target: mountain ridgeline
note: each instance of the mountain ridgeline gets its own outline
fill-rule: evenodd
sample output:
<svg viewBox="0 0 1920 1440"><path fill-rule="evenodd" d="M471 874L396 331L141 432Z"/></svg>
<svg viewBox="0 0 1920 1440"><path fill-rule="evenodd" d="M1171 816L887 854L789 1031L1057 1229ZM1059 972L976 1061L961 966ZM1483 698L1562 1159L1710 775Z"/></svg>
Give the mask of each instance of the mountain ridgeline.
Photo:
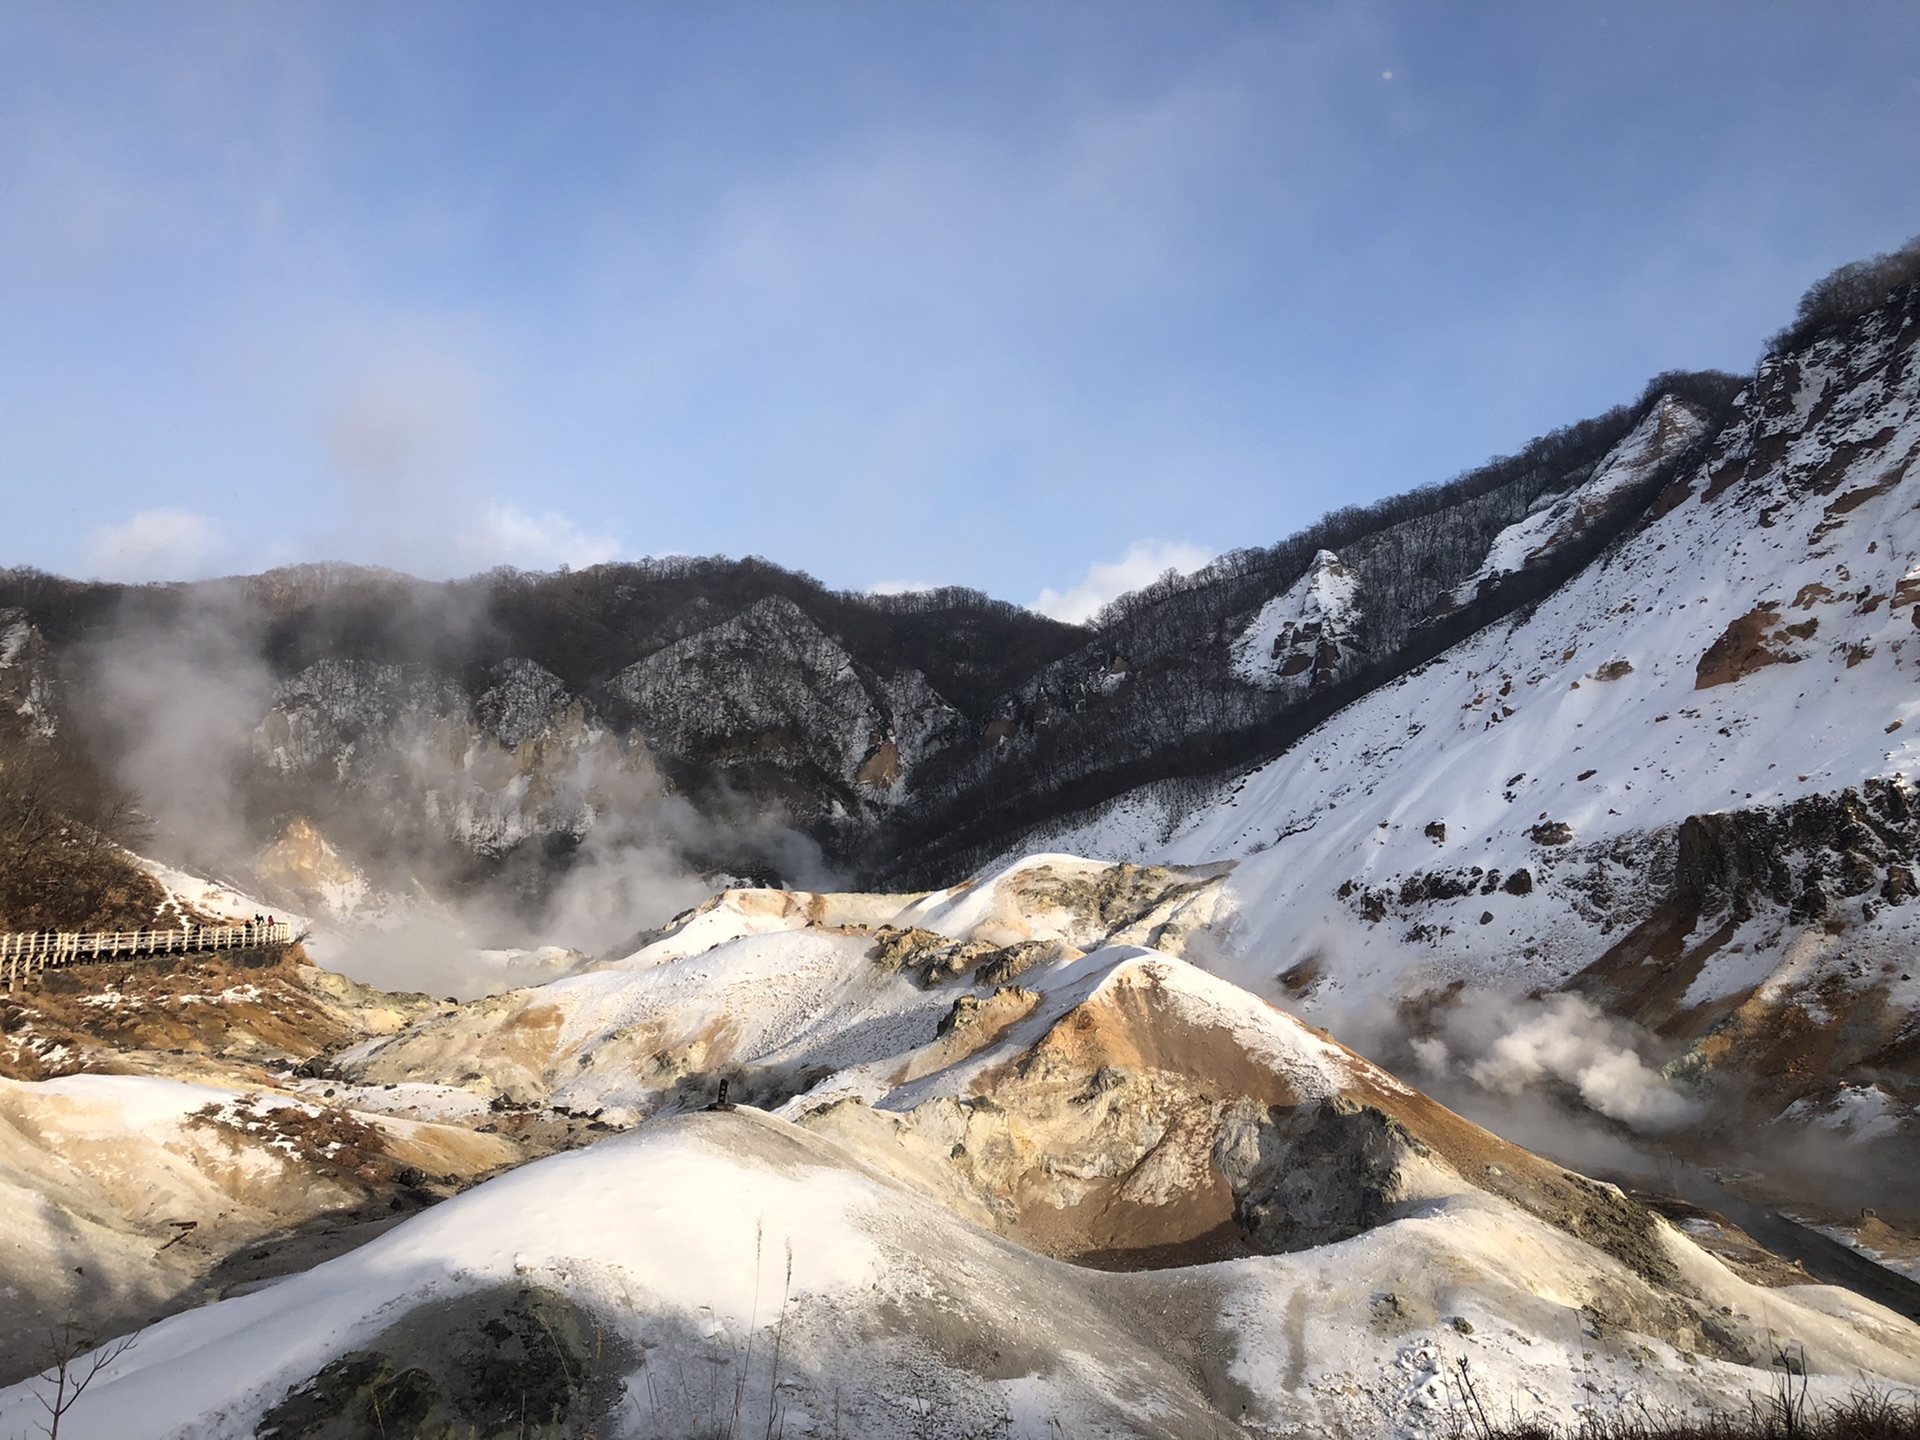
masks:
<svg viewBox="0 0 1920 1440"><path fill-rule="evenodd" d="M818 843L829 865L873 880L930 882L987 857L1021 829L1151 780L1205 774L1281 750L1347 701L1547 593L1640 519L1662 489L1699 458L1732 412L1737 377L1678 373L1659 376L1636 402L1567 427L1447 483L1335 513L1274 547L1242 550L1119 599L1086 627L1066 625L965 588L886 596L846 594L761 559L673 558L538 575L504 569L445 584L346 565L301 565L244 578L138 587L77 582L28 570L0 571L0 684L47 729L84 735L110 766L126 755L149 712L113 695L105 661L132 643L192 684L211 666L241 709L224 717L239 740L217 757L251 841L267 845L294 818L311 818L359 858L440 851L449 876L528 859L559 865L614 801L607 777L623 773L718 820L770 806ZM1490 547L1514 522L1576 494L1649 426L1624 482L1514 566L1487 570ZM1293 626L1253 657L1245 638L1271 610L1291 608L1330 562L1352 578L1344 613ZM775 863L714 827L686 845L694 862L751 871ZM1273 646L1305 647L1291 668Z"/></svg>
<svg viewBox="0 0 1920 1440"><path fill-rule="evenodd" d="M113 773L150 793L155 729L195 739L157 768L163 779L194 768L197 794L224 797L221 823L257 849L307 821L362 864L389 858L454 881L518 866L538 875L562 871L597 829L644 810L686 862L736 873L790 876L797 830L842 877L901 886L947 882L1065 817L1152 782L1204 781L1278 755L1340 709L1488 626L1524 612L1669 508L1727 429L1743 424L1753 382L1723 373L1658 375L1635 401L1552 433L1453 480L1332 515L1271 547L1240 550L1120 598L1086 626L1066 625L964 588L886 597L843 593L761 559L673 558L538 575L504 569L444 584L346 565L304 565L244 578L133 587L72 581L29 570L0 571L0 694L23 726L80 740ZM1762 370L1916 306L1915 249L1843 269L1813 288ZM201 711L172 715L181 692L192 692ZM163 831L183 825L156 802Z"/></svg>

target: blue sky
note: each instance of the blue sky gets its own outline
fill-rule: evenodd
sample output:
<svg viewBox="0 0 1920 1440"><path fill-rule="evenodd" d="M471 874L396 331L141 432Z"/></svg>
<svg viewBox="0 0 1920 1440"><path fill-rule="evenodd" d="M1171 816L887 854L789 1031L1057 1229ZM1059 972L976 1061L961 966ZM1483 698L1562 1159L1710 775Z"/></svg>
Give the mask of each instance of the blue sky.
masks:
<svg viewBox="0 0 1920 1440"><path fill-rule="evenodd" d="M435 575L674 552L761 554L847 588L956 582L1074 612L1169 563L1277 539L1329 509L1438 480L1625 398L1666 367L1748 368L1811 278L1920 232L1920 5L1164 3L662 4L11 4L0 29L0 564L151 579L341 557Z"/></svg>

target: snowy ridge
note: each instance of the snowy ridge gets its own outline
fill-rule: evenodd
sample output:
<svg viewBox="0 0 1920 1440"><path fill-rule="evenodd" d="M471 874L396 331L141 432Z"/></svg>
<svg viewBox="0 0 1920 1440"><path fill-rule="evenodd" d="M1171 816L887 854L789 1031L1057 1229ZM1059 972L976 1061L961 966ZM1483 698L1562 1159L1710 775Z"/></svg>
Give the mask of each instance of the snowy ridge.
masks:
<svg viewBox="0 0 1920 1440"><path fill-rule="evenodd" d="M1265 603L1231 647L1232 671L1244 680L1269 689L1290 683L1301 688L1330 684L1351 670L1360 657L1360 576L1331 552L1320 550L1305 575L1286 591Z"/></svg>
<svg viewBox="0 0 1920 1440"><path fill-rule="evenodd" d="M1258 990L1295 965L1316 965L1322 1002L1420 990L1463 978L1512 992L1563 984L1654 911L1673 883L1674 837L1690 815L1788 806L1875 780L1920 774L1914 683L1920 650L1913 612L1920 601L1920 367L1911 363L1916 331L1895 313L1762 371L1708 460L1631 536L1520 618L1479 633L1423 668L1355 702L1287 753L1244 775L1165 834L1151 798L1125 799L1054 830L1047 843L1093 855L1175 864L1237 860L1227 891L1244 927L1241 952L1260 961L1230 971ZM1775 973L1804 986L1839 959L1830 937L1759 916L1703 963L1692 1002L1743 992ZM1849 955L1879 974L1910 941L1913 911L1884 904L1876 888L1837 903L1822 920L1849 925ZM1920 983L1886 972L1889 1003L1908 1013L1920 1002Z"/></svg>
<svg viewBox="0 0 1920 1440"><path fill-rule="evenodd" d="M1339 1094L1355 1085L1356 1056L1312 1033L1297 1019L1207 971L1145 951L1111 970L1089 998L1096 1000L1125 988L1152 990L1154 998L1189 1025L1224 1030L1245 1053L1282 1076L1303 1100L1322 1100ZM1368 1079L1411 1093L1385 1072L1373 1071Z"/></svg>
<svg viewBox="0 0 1920 1440"><path fill-rule="evenodd" d="M1696 439L1706 427L1700 412L1671 396L1663 397L1627 438L1605 460L1593 477L1570 493L1547 498L1536 510L1498 535L1479 569L1453 592L1452 602L1460 606L1474 599L1483 586L1539 562L1585 531L1594 521L1617 507L1672 455Z"/></svg>

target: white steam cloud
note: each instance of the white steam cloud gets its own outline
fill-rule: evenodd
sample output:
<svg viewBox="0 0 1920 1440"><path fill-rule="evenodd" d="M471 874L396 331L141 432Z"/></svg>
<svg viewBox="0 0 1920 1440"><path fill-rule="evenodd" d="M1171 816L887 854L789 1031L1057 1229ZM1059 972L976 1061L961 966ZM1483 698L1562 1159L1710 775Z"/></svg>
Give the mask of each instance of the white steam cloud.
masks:
<svg viewBox="0 0 1920 1440"><path fill-rule="evenodd" d="M1168 572L1189 573L1207 564L1214 553L1191 543L1142 540L1134 543L1118 561L1092 563L1078 584L1063 592L1047 588L1029 606L1036 612L1067 623L1080 624L1092 619L1105 605L1122 595L1144 587Z"/></svg>
<svg viewBox="0 0 1920 1440"><path fill-rule="evenodd" d="M1406 1007L1367 985L1352 992L1337 984L1282 1003L1302 1011L1381 1064L1402 1070L1453 1108L1509 1139L1571 1163L1624 1165L1636 1157L1621 1131L1658 1135L1698 1121L1708 1107L1648 1058L1661 1052L1658 1039L1631 1022L1607 1015L1584 996L1568 992L1517 998L1490 989L1462 988L1433 1006ZM1303 931L1286 965L1314 975L1338 976L1364 947L1359 921L1335 912ZM1270 957L1231 952L1218 968L1250 989L1270 984ZM1408 957L1401 973L1417 973L1418 960Z"/></svg>
<svg viewBox="0 0 1920 1440"><path fill-rule="evenodd" d="M113 757L117 777L139 794L141 806L161 828L157 840L189 863L210 867L229 861L246 850L242 774L253 726L271 703L272 677L258 657L259 620L234 603L229 586L201 586L188 591L180 611L134 613L85 656L89 695L81 717Z"/></svg>
<svg viewBox="0 0 1920 1440"><path fill-rule="evenodd" d="M1637 1131L1657 1133L1687 1124L1700 1117L1702 1106L1646 1062L1637 1049L1635 1028L1607 1016L1581 996L1560 993L1537 1000L1513 1000L1493 994L1476 994L1449 1012L1442 1034L1412 1041L1413 1052L1424 1070L1435 1076L1458 1075L1495 1094L1520 1097L1555 1081L1572 1089L1588 1107Z"/></svg>
<svg viewBox="0 0 1920 1440"><path fill-rule="evenodd" d="M467 713L464 696L445 681L390 667L339 665L320 681L343 707L341 722L275 709L283 692L263 655L267 617L242 582L218 582L173 595L135 594L114 631L85 655L91 737L156 822L156 850L183 869L224 878L281 905L310 911L330 930L317 952L328 965L369 983L464 997L551 977L561 950L595 955L617 950L713 892L702 871L717 864L775 873L788 883L826 888L832 879L815 844L775 815L745 806L719 820L668 792L642 748L588 723L562 695L557 719L538 700L507 721L503 736ZM411 585L389 598L410 608L400 628L411 637L442 636L450 650L484 621L472 593Z"/></svg>

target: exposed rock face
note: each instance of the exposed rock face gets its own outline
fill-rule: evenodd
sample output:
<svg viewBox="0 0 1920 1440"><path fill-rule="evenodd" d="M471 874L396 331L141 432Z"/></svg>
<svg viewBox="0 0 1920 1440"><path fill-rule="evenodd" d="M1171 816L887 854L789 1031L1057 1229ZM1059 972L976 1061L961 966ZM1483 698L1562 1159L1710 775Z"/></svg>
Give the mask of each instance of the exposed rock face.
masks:
<svg viewBox="0 0 1920 1440"><path fill-rule="evenodd" d="M1013 890L1021 904L1064 912L1076 920L1067 926L1076 943L1090 945L1100 940L1145 945L1179 955L1186 932L1210 923L1221 887L1221 873L1183 872L1157 866L1142 867L1123 862L1088 871L1087 867L1042 864L1025 868Z"/></svg>
<svg viewBox="0 0 1920 1440"><path fill-rule="evenodd" d="M1367 658L1361 638L1360 576L1329 550L1317 553L1307 573L1285 592L1266 603L1232 645L1233 670L1240 677L1268 689L1288 686L1299 689L1324 688L1352 673Z"/></svg>
<svg viewBox="0 0 1920 1440"><path fill-rule="evenodd" d="M1712 462L1701 477L1703 502L1755 481L1782 482L1787 492L1807 497L1833 496L1809 536L1815 544L1827 538L1852 511L1904 481L1918 454L1902 410L1912 385L1915 287L1909 284L1891 303L1800 350L1766 357L1757 371L1745 404L1722 438Z"/></svg>
<svg viewBox="0 0 1920 1440"><path fill-rule="evenodd" d="M288 822L278 840L264 850L255 861L254 872L278 894L290 895L312 912L339 918L351 918L377 896L365 873L342 855L306 817L295 817Z"/></svg>
<svg viewBox="0 0 1920 1440"><path fill-rule="evenodd" d="M25 610L0 607L0 704L8 707L34 733L43 737L52 734L56 725L55 688L48 644Z"/></svg>
<svg viewBox="0 0 1920 1440"><path fill-rule="evenodd" d="M1430 1153L1403 1125L1378 1109L1334 1096L1314 1106L1268 1115L1241 1107L1222 1130L1216 1145L1216 1161L1234 1191L1237 1213L1254 1247L1264 1251L1290 1251L1344 1240L1388 1221L1400 1204L1423 1192L1409 1171L1429 1161Z"/></svg>
<svg viewBox="0 0 1920 1440"><path fill-rule="evenodd" d="M1913 893L1912 868L1920 851L1920 832L1908 783L1899 776L1848 789L1835 796L1813 796L1779 809L1733 811L1689 817L1679 831L1673 898L1697 912L1705 924L1723 916L1745 922L1765 903L1812 918L1824 919L1830 904L1838 900L1900 904Z"/></svg>
<svg viewBox="0 0 1920 1440"><path fill-rule="evenodd" d="M1783 806L1690 816L1678 829L1671 888L1664 902L1572 982L1613 1009L1691 1043L1680 1069L1694 1075L1737 1070L1754 1106L1764 1113L1818 1114L1837 1096L1879 1083L1908 1095L1920 1081L1920 1035L1912 1009L1897 998L1912 981L1906 905L1914 894L1914 866L1920 858L1920 828L1908 783L1898 776ZM1920 1129L1900 1122L1904 1107L1892 1101L1869 1138L1909 1144Z"/></svg>
<svg viewBox="0 0 1920 1440"><path fill-rule="evenodd" d="M658 793L648 757L589 716L558 678L528 659L515 657L489 669L485 687L472 696L452 677L427 667L329 659L318 662L282 683L254 738L260 759L318 814L351 817L343 827L363 844L371 821L390 836L450 840L476 855L499 855L538 835L582 836L612 796Z"/></svg>
<svg viewBox="0 0 1920 1440"><path fill-rule="evenodd" d="M1524 570L1541 568L1579 539L1647 500L1646 485L1671 461L1712 432L1713 420L1700 408L1669 395L1661 397L1630 434L1615 447L1589 479L1567 493L1545 495L1531 514L1500 532L1478 570L1451 595L1450 604L1456 607L1489 594Z"/></svg>
<svg viewBox="0 0 1920 1440"><path fill-rule="evenodd" d="M722 623L676 642L621 670L608 684L609 691L632 707L639 730L658 757L748 779L763 766L805 780L857 807L862 801L897 805L907 794L904 783L924 756L959 739L965 728L962 718L916 671L882 675L861 664L791 600L770 596Z"/></svg>
<svg viewBox="0 0 1920 1440"><path fill-rule="evenodd" d="M1761 607L1734 619L1700 658L1696 666L1695 689L1705 689L1734 682L1767 665L1803 659L1789 648L1794 640L1811 639L1819 626L1816 619L1783 628L1779 611Z"/></svg>
<svg viewBox="0 0 1920 1440"><path fill-rule="evenodd" d="M489 677L492 683L473 701L473 715L481 728L507 750L551 735L558 727L576 719L577 706L561 679L525 657L511 657L497 665Z"/></svg>

